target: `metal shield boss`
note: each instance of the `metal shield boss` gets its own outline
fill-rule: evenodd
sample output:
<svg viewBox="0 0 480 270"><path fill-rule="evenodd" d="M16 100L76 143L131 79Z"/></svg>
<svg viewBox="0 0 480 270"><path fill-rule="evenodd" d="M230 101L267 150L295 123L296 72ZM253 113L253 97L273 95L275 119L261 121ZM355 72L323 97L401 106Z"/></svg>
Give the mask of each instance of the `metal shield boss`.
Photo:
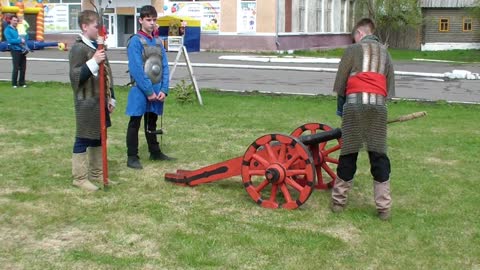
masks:
<svg viewBox="0 0 480 270"><path fill-rule="evenodd" d="M158 55L151 55L145 60L144 70L148 77L149 77L153 84L156 84L160 82L162 78L162 64L161 57Z"/></svg>

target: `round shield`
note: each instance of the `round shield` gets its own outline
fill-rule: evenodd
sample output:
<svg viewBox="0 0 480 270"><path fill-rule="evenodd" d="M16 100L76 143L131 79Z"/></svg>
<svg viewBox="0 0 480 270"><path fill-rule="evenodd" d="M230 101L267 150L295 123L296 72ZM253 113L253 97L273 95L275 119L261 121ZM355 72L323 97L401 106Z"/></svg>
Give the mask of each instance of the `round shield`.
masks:
<svg viewBox="0 0 480 270"><path fill-rule="evenodd" d="M145 72L152 82L154 84L156 84L160 82L162 78L162 64L161 57L158 55L152 55L146 59L144 69Z"/></svg>

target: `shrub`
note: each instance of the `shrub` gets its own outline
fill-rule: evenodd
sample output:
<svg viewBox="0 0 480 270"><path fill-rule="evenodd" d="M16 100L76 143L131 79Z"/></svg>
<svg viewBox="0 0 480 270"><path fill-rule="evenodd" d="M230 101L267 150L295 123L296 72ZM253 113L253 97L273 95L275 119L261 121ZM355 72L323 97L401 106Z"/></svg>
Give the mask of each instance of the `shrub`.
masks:
<svg viewBox="0 0 480 270"><path fill-rule="evenodd" d="M186 84L185 80L181 80L181 82L176 84L176 85L173 89L173 90L175 94L175 100L180 104L190 104L194 102L194 89L193 84Z"/></svg>

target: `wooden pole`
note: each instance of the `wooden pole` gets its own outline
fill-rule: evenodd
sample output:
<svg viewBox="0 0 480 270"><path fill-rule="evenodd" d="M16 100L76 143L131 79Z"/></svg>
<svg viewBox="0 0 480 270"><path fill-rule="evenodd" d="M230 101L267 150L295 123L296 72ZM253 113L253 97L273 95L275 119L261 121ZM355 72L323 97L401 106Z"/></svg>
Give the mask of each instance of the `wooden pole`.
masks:
<svg viewBox="0 0 480 270"><path fill-rule="evenodd" d="M394 119L388 120L387 122L388 124L398 122L402 122L412 120L418 118L423 117L427 115L427 112L423 111L419 112L417 112L405 115L400 116Z"/></svg>
<svg viewBox="0 0 480 270"><path fill-rule="evenodd" d="M100 117L101 137L103 172L103 181L104 187L108 187L108 170L107 147L107 138L106 117L105 82L105 71L104 60L99 66L99 88L100 101L99 99L100 107ZM105 34L103 26L103 12L99 11L98 34L99 32L98 46L97 50L101 50L105 48L104 44L104 40Z"/></svg>
<svg viewBox="0 0 480 270"><path fill-rule="evenodd" d="M182 46L181 50L183 51L184 57L187 65L188 71L190 75L193 85L197 95L198 100L201 106L202 104L203 106L202 96L201 98L200 90L197 83L196 79L193 73L193 68L190 61L187 51L186 47L184 46Z"/></svg>

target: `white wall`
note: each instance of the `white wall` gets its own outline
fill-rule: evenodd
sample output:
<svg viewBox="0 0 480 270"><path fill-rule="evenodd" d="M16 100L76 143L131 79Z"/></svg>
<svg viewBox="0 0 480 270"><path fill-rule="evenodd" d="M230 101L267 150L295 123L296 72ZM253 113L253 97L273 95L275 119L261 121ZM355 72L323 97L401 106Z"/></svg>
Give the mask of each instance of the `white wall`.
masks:
<svg viewBox="0 0 480 270"><path fill-rule="evenodd" d="M132 7L132 3L136 8L139 8L145 5L151 5L151 0L137 0L133 1L125 0L112 0L111 2L113 3L109 4L109 7ZM107 3L107 0L102 0L102 4L104 7ZM162 11L158 11L156 12L160 12Z"/></svg>
<svg viewBox="0 0 480 270"><path fill-rule="evenodd" d="M421 49L423 51L443 51L448 50L463 49L461 50L468 49L480 49L480 43L424 43L426 44L422 44Z"/></svg>

